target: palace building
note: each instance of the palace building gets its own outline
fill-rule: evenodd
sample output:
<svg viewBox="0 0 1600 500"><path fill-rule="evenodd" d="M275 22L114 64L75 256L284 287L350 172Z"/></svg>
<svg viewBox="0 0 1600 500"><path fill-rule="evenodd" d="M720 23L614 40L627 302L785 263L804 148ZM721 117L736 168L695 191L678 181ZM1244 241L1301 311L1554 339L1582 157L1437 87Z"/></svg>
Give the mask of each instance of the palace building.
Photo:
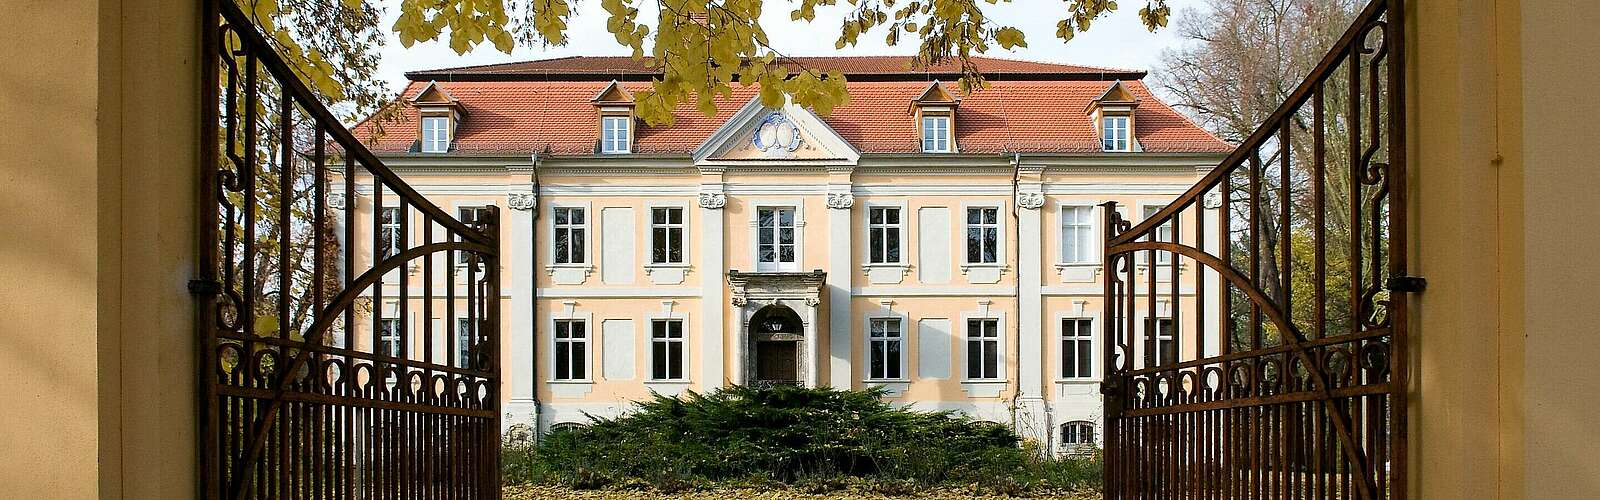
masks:
<svg viewBox="0 0 1600 500"><path fill-rule="evenodd" d="M671 125L651 126L634 117L635 96L657 75L644 64L625 57L575 57L409 73L398 116L356 127L377 155L423 195L469 223L491 205L500 207L503 422L547 429L626 412L633 400L739 384L782 383L849 388L883 387L889 402L932 410L954 410L1013 425L1020 434L1060 452L1096 443L1101 419L1103 202L1115 201L1135 223L1183 193L1232 149L1153 96L1137 71L985 58L976 60L990 87L968 95L959 94L957 65L911 68L904 57L815 57L793 63L846 74L851 101L825 117L795 106L762 106L754 88L736 88L711 117L684 105ZM1191 344L1175 338L1171 310L1215 309L1218 304L1194 304L1193 269L1164 263L1165 253L1135 266L1140 278L1155 272L1161 298L1156 317L1137 311L1148 334L1139 356L1170 357ZM365 340L382 351L398 345L395 332L433 331L459 339L470 324L449 325L441 308L402 307L389 294L373 307L383 330ZM359 218L381 221L377 236L363 223L355 242L399 248L427 237L404 223L410 212L384 206L376 215L369 182L366 195L351 201ZM1182 227L1165 229L1172 242L1218 238ZM415 277L392 276L381 286L394 287Z"/></svg>

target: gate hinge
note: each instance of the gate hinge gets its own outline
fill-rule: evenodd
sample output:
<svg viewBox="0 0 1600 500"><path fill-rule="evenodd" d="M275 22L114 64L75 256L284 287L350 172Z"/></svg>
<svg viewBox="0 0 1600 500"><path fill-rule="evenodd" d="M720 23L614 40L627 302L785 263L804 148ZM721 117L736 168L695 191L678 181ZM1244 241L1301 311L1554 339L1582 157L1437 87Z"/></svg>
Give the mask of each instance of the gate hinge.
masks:
<svg viewBox="0 0 1600 500"><path fill-rule="evenodd" d="M194 279L189 281L187 285L188 290L191 294L196 295L214 296L219 294L221 290L221 285L217 281L209 280Z"/></svg>
<svg viewBox="0 0 1600 500"><path fill-rule="evenodd" d="M1425 278L1409 276L1396 276L1389 279L1386 285L1387 289L1393 292L1402 293L1420 293L1424 291L1427 285Z"/></svg>

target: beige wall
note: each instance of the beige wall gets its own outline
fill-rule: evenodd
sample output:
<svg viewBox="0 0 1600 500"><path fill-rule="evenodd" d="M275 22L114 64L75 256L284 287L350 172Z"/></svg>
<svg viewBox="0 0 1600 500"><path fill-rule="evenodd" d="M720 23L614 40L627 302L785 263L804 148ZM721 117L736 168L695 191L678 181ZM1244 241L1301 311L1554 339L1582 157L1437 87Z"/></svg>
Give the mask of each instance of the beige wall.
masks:
<svg viewBox="0 0 1600 500"><path fill-rule="evenodd" d="M10 498L186 498L194 493L194 385L192 311L185 286L191 272L195 159L198 2L170 0L79 2L7 1L3 3L5 43L0 45L0 127L7 131L0 140L0 297L0 373L0 398L8 403L0 411L0 491Z"/></svg>

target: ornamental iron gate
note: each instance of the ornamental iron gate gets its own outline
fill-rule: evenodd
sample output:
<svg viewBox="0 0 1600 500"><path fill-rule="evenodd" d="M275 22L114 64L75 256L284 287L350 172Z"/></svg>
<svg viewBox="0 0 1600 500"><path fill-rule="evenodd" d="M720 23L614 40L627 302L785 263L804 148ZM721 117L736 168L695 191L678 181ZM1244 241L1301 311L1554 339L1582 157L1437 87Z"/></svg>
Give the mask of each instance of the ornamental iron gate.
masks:
<svg viewBox="0 0 1600 500"><path fill-rule="evenodd" d="M1171 204L1145 214L1136 226L1113 203L1106 203L1105 310L1105 498L1404 498L1405 486L1406 292L1420 292L1422 280L1405 276L1406 237L1402 23L1399 1L1373 0L1291 96L1219 166Z"/></svg>
<svg viewBox="0 0 1600 500"><path fill-rule="evenodd" d="M207 0L203 67L204 108L200 205L199 273L190 288L197 294L201 373L201 485L204 498L257 499L300 498L499 498L499 316L498 213L494 207L467 212L458 221L412 189L362 145L318 99L232 0Z"/></svg>

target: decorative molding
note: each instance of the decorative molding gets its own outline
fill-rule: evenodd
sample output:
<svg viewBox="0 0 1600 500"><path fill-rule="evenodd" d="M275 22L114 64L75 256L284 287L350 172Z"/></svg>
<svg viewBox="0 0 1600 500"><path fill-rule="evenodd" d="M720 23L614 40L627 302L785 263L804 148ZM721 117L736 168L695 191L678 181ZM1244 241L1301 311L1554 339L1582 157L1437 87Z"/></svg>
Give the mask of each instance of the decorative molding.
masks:
<svg viewBox="0 0 1600 500"><path fill-rule="evenodd" d="M848 192L829 192L827 196L826 204L829 209L849 209L853 207L854 203L854 197L852 193Z"/></svg>
<svg viewBox="0 0 1600 500"><path fill-rule="evenodd" d="M816 295L810 295L805 298L805 302L807 306L815 307L820 304L820 297Z"/></svg>
<svg viewBox="0 0 1600 500"><path fill-rule="evenodd" d="M328 193L326 203L329 208L340 210L343 210L347 208L347 199L345 193Z"/></svg>
<svg viewBox="0 0 1600 500"><path fill-rule="evenodd" d="M1022 208L1032 210L1041 208L1045 203L1045 198L1042 192L1019 192L1016 197L1016 203Z"/></svg>
<svg viewBox="0 0 1600 500"><path fill-rule="evenodd" d="M537 193L512 192L507 194L507 203L509 208L516 210L521 210L525 211L534 209L537 205Z"/></svg>
<svg viewBox="0 0 1600 500"><path fill-rule="evenodd" d="M1218 209L1221 205L1221 197L1219 192L1210 192L1205 195L1202 200L1202 207L1208 209Z"/></svg>
<svg viewBox="0 0 1600 500"><path fill-rule="evenodd" d="M536 293L539 298L691 298L698 297L703 293L699 288L681 287L616 288L606 287L549 287L536 289Z"/></svg>
<svg viewBox="0 0 1600 500"><path fill-rule="evenodd" d="M727 202L726 193L703 191L698 194L698 203L701 208L712 209L721 209L725 207Z"/></svg>

